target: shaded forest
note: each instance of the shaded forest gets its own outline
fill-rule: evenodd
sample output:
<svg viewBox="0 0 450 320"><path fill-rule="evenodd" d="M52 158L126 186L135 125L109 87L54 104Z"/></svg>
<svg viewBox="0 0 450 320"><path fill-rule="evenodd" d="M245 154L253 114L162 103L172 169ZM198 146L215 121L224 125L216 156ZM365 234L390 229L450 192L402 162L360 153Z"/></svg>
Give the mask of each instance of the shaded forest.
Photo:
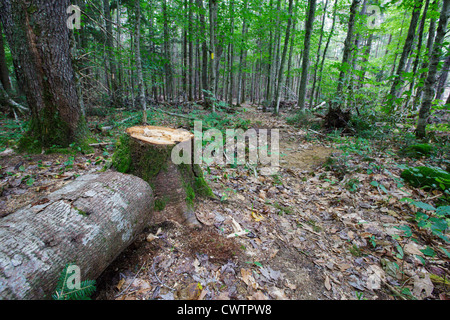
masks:
<svg viewBox="0 0 450 320"><path fill-rule="evenodd" d="M232 300L294 299L432 299L449 300L450 247L450 92L448 74L450 67L449 23L450 0L225 0L73 0L0 0L0 226L14 226L13 231L0 232L0 275L10 287L0 288L0 298L48 298L32 284L18 285L12 280L30 271L30 265L43 262L29 253L32 242L42 243L38 252L46 251L55 262L50 268L53 277L43 291L56 292L52 298L83 298L62 292L68 289L56 280L71 267L59 250L81 265L87 294L96 299ZM265 130L280 132L279 164L273 173L265 175L261 165L251 163L249 155L240 165L222 149L211 149L206 140L199 143L203 151L228 161L174 165L172 150L197 137L196 123L218 132L213 142L221 141L230 128L262 135ZM77 234L68 235L64 225L47 228L46 224L62 214L57 203L76 215ZM44 235L20 246L11 241L33 226ZM118 219L130 229L113 231L110 220ZM116 216L118 206L127 212L127 216ZM93 231L105 227L104 238ZM87 245L98 240L112 245ZM102 217L102 203L109 213Z"/></svg>

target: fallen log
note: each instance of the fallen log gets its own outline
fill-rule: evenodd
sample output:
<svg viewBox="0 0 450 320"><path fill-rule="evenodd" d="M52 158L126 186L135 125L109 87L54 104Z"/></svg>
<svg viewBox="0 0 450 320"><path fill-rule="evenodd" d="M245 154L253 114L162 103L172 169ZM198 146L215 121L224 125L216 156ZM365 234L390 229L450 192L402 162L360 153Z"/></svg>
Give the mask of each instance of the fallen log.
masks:
<svg viewBox="0 0 450 320"><path fill-rule="evenodd" d="M152 191L149 185L140 178L115 172L109 172L101 174L91 174L80 177L73 182L33 204L27 206L0 220L0 300L20 299L25 300L50 299L56 288L58 279L66 264L73 263L80 268L81 281L88 280L95 280L121 252L131 244L135 238L150 223L154 202Z"/></svg>
<svg viewBox="0 0 450 320"><path fill-rule="evenodd" d="M160 223L164 221L171 220L190 227L201 227L201 223L197 220L194 209L194 200L199 196L215 197L204 179L203 173L199 165L195 164L194 157L194 152L191 152L190 158L180 164L173 162L172 155L173 149L183 143L191 149L194 145L194 135L186 130L149 126L139 126L126 129L126 133L120 138L112 162L113 167L119 172L132 174L142 178L151 185L155 195L155 211L153 217L153 223Z"/></svg>

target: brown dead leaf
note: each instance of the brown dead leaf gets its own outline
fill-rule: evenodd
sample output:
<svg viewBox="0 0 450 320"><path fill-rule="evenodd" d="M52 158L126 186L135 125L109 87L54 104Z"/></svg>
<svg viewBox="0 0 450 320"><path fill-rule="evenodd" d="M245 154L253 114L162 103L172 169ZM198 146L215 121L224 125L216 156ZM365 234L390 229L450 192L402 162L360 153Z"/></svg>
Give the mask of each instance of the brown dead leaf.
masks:
<svg viewBox="0 0 450 320"><path fill-rule="evenodd" d="M330 280L328 276L326 276L324 284L327 290L330 291L331 289L331 285Z"/></svg>

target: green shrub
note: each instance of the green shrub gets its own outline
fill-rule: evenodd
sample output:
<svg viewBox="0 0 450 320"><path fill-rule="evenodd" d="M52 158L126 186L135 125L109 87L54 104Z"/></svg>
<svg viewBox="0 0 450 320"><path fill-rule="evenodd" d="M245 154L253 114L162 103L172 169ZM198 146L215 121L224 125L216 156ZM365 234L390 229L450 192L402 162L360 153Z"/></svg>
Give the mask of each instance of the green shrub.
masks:
<svg viewBox="0 0 450 320"><path fill-rule="evenodd" d="M419 158L423 156L428 157L430 156L434 149L432 145L428 144L416 144L403 148L402 152L405 156L413 158Z"/></svg>
<svg viewBox="0 0 450 320"><path fill-rule="evenodd" d="M406 169L401 173L401 177L407 182L413 186L421 188L440 189L444 191L450 188L450 173L443 170L441 168L420 166L420 167L410 168Z"/></svg>

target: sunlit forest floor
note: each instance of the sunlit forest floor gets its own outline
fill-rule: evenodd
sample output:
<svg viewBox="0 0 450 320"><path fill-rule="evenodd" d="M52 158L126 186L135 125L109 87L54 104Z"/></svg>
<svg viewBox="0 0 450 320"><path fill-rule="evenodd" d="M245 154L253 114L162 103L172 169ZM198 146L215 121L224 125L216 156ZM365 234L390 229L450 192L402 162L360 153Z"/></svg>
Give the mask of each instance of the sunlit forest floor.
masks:
<svg viewBox="0 0 450 320"><path fill-rule="evenodd" d="M435 133L433 143L435 151L432 157L410 157L400 152L404 146L411 143L412 131L406 124L395 128L392 124L378 123L367 136L342 136L337 132L326 133L318 126L294 126L291 111L284 111L278 117L256 110L255 106L245 105L239 114L221 113L215 116L201 111L174 109L170 112L203 120L207 127L223 129L230 127L280 129L280 171L272 176L261 175L257 166L204 165L205 176L217 199L197 199L196 216L204 225L203 230L194 232L172 221L148 227L130 247L117 258L98 280L96 299L241 299L446 299L450 298L449 257L450 246L417 220L420 206L411 204L413 200L434 207L446 201L441 190L428 191L410 186L399 177L404 168L425 165L436 166L448 162L448 134ZM121 110L114 113L99 110L89 115L88 122L95 141L87 151L75 145L65 149L52 148L41 154L17 154L13 149L26 124L4 118L0 119L3 127L0 154L0 217L10 214L20 207L37 201L81 175L110 169L116 139L125 128L140 123L140 114ZM149 114L149 122L153 125L192 129L192 121L152 109ZM239 236L228 236L243 230L248 232Z"/></svg>

